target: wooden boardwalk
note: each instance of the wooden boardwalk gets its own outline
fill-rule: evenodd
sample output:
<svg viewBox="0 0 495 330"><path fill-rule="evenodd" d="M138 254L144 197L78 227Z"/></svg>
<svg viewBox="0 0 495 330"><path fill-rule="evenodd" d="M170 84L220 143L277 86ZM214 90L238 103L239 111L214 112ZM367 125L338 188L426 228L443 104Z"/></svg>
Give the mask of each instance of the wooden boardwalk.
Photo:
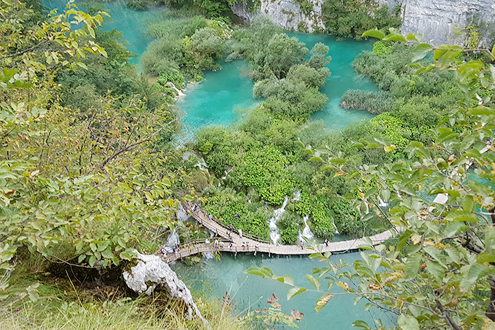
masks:
<svg viewBox="0 0 495 330"><path fill-rule="evenodd" d="M218 245L213 242L209 244L203 243L190 245L182 248L177 253L168 253L162 257L167 262L171 262L192 255L207 252L219 252L246 253L264 253L278 255L308 255L317 252L315 249L304 248L294 245L276 245L263 242L251 237L240 237L236 231L232 232L227 228L212 219L210 220L207 213L199 207L187 202L182 203L184 211L193 217L202 225L223 239ZM335 253L340 252L345 252L358 249L359 246L366 245L365 240L361 238L337 242L330 242L327 247L325 244L319 244L318 251ZM391 237L396 233L395 229L390 229L379 234L369 237L373 245L379 244L385 241Z"/></svg>

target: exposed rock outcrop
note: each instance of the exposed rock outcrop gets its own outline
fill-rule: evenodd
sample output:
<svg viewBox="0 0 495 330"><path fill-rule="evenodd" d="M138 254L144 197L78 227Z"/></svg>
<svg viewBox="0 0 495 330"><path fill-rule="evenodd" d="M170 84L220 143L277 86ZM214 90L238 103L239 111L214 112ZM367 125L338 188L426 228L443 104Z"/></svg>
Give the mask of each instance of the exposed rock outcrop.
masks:
<svg viewBox="0 0 495 330"><path fill-rule="evenodd" d="M208 326L208 323L202 316L193 299L191 293L187 287L177 276L171 269L168 264L163 261L159 256L151 255L144 255L136 252L137 258L137 265L131 268L129 272L125 271L123 275L125 282L129 288L138 293L145 293L149 295L157 288L165 290L172 298L180 300L187 304L189 319L191 319L193 312Z"/></svg>
<svg viewBox="0 0 495 330"><path fill-rule="evenodd" d="M403 10L404 20L401 29L402 33L419 33L423 34L423 41L435 45L443 44L447 43L452 44L462 44L463 40L454 38L454 30L467 26L472 18L476 16L487 22L491 22L495 21L495 1L491 0L403 0Z"/></svg>
<svg viewBox="0 0 495 330"><path fill-rule="evenodd" d="M401 33L423 33L423 41L434 45L445 44L463 44L462 38L454 38L455 31L467 26L475 16L486 22L495 22L495 0L376 0L382 5L387 5L391 9L401 5L401 15L403 19L403 24L401 28ZM311 32L325 29L321 10L324 0L308 0L313 6L313 10L306 9L304 13L299 2L295 0L261 0L259 9L255 12L249 11L246 6L246 2L241 1L231 7L233 13L249 22L255 15L264 15L270 18L275 24L289 30Z"/></svg>
<svg viewBox="0 0 495 330"><path fill-rule="evenodd" d="M311 32L323 31L325 27L322 18L322 12L321 8L325 0L307 0L312 6L312 10L304 9L301 9L301 4L294 0L261 0L259 10L255 12L251 12L247 7L246 2L240 2L231 6L233 13L242 18L248 22L256 15L263 15L268 17L277 25L287 30L299 31L313 33Z"/></svg>

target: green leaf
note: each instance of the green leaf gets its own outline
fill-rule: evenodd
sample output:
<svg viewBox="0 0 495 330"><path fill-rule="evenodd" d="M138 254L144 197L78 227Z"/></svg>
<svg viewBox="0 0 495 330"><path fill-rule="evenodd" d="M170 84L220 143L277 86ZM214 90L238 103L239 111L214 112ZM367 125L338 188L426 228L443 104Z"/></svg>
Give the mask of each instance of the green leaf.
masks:
<svg viewBox="0 0 495 330"><path fill-rule="evenodd" d="M441 283L444 277L444 268L437 262L428 260L426 263L426 269L429 274L434 278L437 283Z"/></svg>
<svg viewBox="0 0 495 330"><path fill-rule="evenodd" d="M364 32L362 36L364 36L376 38L382 40L385 36L385 34L377 29L373 29L375 30L369 30Z"/></svg>
<svg viewBox="0 0 495 330"><path fill-rule="evenodd" d="M247 274L256 275L258 276L265 277L265 272L260 268L255 267L251 267L244 272Z"/></svg>
<svg viewBox="0 0 495 330"><path fill-rule="evenodd" d="M478 107L470 109L466 114L473 115L490 116L495 114L495 109L490 108L482 106L478 106Z"/></svg>
<svg viewBox="0 0 495 330"><path fill-rule="evenodd" d="M100 254L105 258L108 259L112 259L114 256L110 249L108 249L104 251Z"/></svg>
<svg viewBox="0 0 495 330"><path fill-rule="evenodd" d="M406 37L408 39L406 40L414 41L418 41L416 37L417 36L412 33L408 33Z"/></svg>
<svg viewBox="0 0 495 330"><path fill-rule="evenodd" d="M287 294L287 300L289 300L295 296L301 293L306 291L306 288L296 287L294 287L290 289Z"/></svg>
<svg viewBox="0 0 495 330"><path fill-rule="evenodd" d="M98 250L99 252L103 251L107 248L110 243L110 241L104 241L104 242L98 245Z"/></svg>
<svg viewBox="0 0 495 330"><path fill-rule="evenodd" d="M305 276L308 281L317 289L315 290L319 290L321 285L320 280L316 278L309 274L308 274Z"/></svg>
<svg viewBox="0 0 495 330"><path fill-rule="evenodd" d="M468 275L463 277L460 283L460 286L461 290L468 291L478 279L484 276L488 273L489 269L488 267L483 264L477 263L472 265L471 266L467 274Z"/></svg>
<svg viewBox="0 0 495 330"><path fill-rule="evenodd" d="M422 59L431 51L432 51L432 46L429 46L431 45L425 43L421 43L415 47L412 53L412 57L411 61L414 62L415 62Z"/></svg>
<svg viewBox="0 0 495 330"><path fill-rule="evenodd" d="M79 255L78 259L78 263L82 263L86 257L86 255L82 254L83 255Z"/></svg>
<svg viewBox="0 0 495 330"><path fill-rule="evenodd" d="M469 227L462 222L456 222L458 221L454 222L450 222L446 227L443 232L445 237L450 237L456 235L458 232L463 231L469 228Z"/></svg>
<svg viewBox="0 0 495 330"><path fill-rule="evenodd" d="M324 294L326 295L322 295L317 301L315 307L316 312L318 313L330 300L333 296L334 295L328 294Z"/></svg>
<svg viewBox="0 0 495 330"><path fill-rule="evenodd" d="M447 49L436 49L434 52L434 61L437 62L447 51Z"/></svg>
<svg viewBox="0 0 495 330"><path fill-rule="evenodd" d="M393 33L384 37L383 40L388 41L393 41L397 42L398 41L405 42L407 41L405 37L404 36L400 34Z"/></svg>
<svg viewBox="0 0 495 330"><path fill-rule="evenodd" d="M294 285L294 281L291 275L285 275L277 278L275 279L281 282L290 285Z"/></svg>
<svg viewBox="0 0 495 330"><path fill-rule="evenodd" d="M418 275L422 259L422 258L421 254L415 254L411 256L406 257L408 258L407 259L405 263L405 267L406 279L412 279L416 277Z"/></svg>
<svg viewBox="0 0 495 330"><path fill-rule="evenodd" d="M472 212L473 210L474 205L473 196L469 195L467 196L465 196L462 202L462 206L464 211L468 212Z"/></svg>
<svg viewBox="0 0 495 330"><path fill-rule="evenodd" d="M479 254L477 259L476 262L479 263L483 263L487 262L491 263L495 262L495 255L491 253L483 252Z"/></svg>
<svg viewBox="0 0 495 330"><path fill-rule="evenodd" d="M95 265L96 261L96 257L93 255L92 254L89 258L88 263L92 268Z"/></svg>
<svg viewBox="0 0 495 330"><path fill-rule="evenodd" d="M410 315L408 315L400 314L398 320L398 325L400 329L405 330L419 330L419 324L416 318Z"/></svg>
<svg viewBox="0 0 495 330"><path fill-rule="evenodd" d="M364 329L369 329L369 327L367 323L366 322L361 320L358 320L354 322L351 324L355 327L361 328Z"/></svg>
<svg viewBox="0 0 495 330"><path fill-rule="evenodd" d="M442 266L442 267L447 268L447 267L444 262L444 258L442 254L441 255L441 251L436 248L432 246L425 246L423 250L427 253Z"/></svg>

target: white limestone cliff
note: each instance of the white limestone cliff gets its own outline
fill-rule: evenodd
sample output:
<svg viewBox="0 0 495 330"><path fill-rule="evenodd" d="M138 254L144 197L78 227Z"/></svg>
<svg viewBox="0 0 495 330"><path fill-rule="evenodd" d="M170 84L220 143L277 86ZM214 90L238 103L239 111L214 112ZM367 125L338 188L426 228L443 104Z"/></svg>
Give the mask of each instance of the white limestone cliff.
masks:
<svg viewBox="0 0 495 330"><path fill-rule="evenodd" d="M487 22L491 22L495 21L495 0L404 0L402 5L403 7L403 24L401 28L401 33L419 33L423 34L423 42L429 43L433 45L448 44L462 44L463 40L454 38L455 30L467 26L474 15Z"/></svg>
<svg viewBox="0 0 495 330"><path fill-rule="evenodd" d="M468 25L474 16L486 22L495 22L495 0L376 0L382 5L387 5L392 10L397 6L401 6L401 15L403 19L403 24L401 28L401 33L423 33L423 41L433 45L448 44L462 44L463 40L455 37L455 32ZM322 16L322 6L325 0L309 0L313 5L313 10L306 14L302 12L300 4L295 0L261 0L259 8L255 13L248 10L245 2L241 1L231 6L233 13L247 21L251 20L255 15L263 15L268 17L277 25L289 30L309 32L316 32L325 28Z"/></svg>
<svg viewBox="0 0 495 330"><path fill-rule="evenodd" d="M249 22L254 16L259 15L267 16L277 25L287 30L299 31L312 33L319 31L323 31L325 27L322 18L322 12L321 8L325 0L308 0L312 5L313 9L308 12L303 12L299 3L294 0L261 0L259 10L253 13L248 10L245 2L239 2L236 4L231 6L233 13Z"/></svg>

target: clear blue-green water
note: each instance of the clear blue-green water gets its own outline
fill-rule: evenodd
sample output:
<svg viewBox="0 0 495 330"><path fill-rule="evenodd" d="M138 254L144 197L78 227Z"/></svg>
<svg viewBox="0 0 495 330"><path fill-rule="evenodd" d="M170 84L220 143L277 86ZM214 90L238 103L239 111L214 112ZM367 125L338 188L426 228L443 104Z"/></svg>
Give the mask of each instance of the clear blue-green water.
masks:
<svg viewBox="0 0 495 330"><path fill-rule="evenodd" d="M233 61L235 62L222 63L222 69L214 72L205 72L203 80L198 84L188 84L185 96L178 100L177 105L185 112L185 116L182 122L187 135L190 136L201 127L213 125L222 125L227 126L237 121L242 109L253 108L259 101L252 97L253 82L242 74L248 70L244 61Z"/></svg>
<svg viewBox="0 0 495 330"><path fill-rule="evenodd" d="M341 98L348 89L378 90L378 87L369 79L356 74L351 64L357 55L358 55L364 50L372 50L372 42L368 42L352 40L337 41L334 37L327 35L323 35L295 33L291 33L288 35L297 37L300 41L305 43L307 48L310 49L317 43L325 43L329 48L329 54L332 59L328 67L332 75L326 81L325 85L321 90L329 99L325 108L312 115L312 120L322 120L327 129L341 129L346 128L349 124L370 119L374 116L365 111L353 110L346 110L340 107Z"/></svg>
<svg viewBox="0 0 495 330"><path fill-rule="evenodd" d="M241 72L247 68L244 60L230 63L222 63L222 70L214 72L206 72L202 82L186 90L186 96L177 102L178 106L185 111L186 115L183 121L187 132L191 133L204 126L213 125L227 125L237 122L239 112L235 109L252 107L259 101L252 98L252 81ZM326 44L329 48L329 54L332 59L328 66L331 72L331 76L327 80L321 91L326 94L329 100L325 108L312 115L312 120L322 120L327 129L343 129L352 123L370 119L374 116L365 111L353 110L346 110L340 107L340 99L347 89L378 90L377 86L368 79L356 74L351 64L355 57L364 50L372 50L372 43L352 40L338 41L329 35L316 35L297 33L289 33L290 36L296 37L310 49L318 42Z"/></svg>
<svg viewBox="0 0 495 330"><path fill-rule="evenodd" d="M389 319L390 315L386 315L373 308L368 311L364 311L364 301L354 306L354 296L335 296L330 301L318 314L315 310L315 302L322 294L306 292L298 295L287 301L287 292L290 287L279 282L244 273L249 267L268 267L277 275L292 275L297 286L312 287L305 278L305 274L311 274L311 270L316 267L324 267L324 264L305 257L276 257L244 255L239 254L236 258L232 254L223 253L220 260L211 259L192 266L179 263L172 267L191 289L221 298L229 291L235 308L234 314L248 310L263 309L269 306L266 299L273 294L280 298L279 302L285 314L289 314L292 309L298 310L305 315L301 322L297 323L300 329L307 330L315 329L328 330L338 330L357 329L352 326L352 321L360 319L365 320L370 325L374 325L374 320L380 318L387 324L391 324L394 320ZM336 262L341 258L350 263L359 258L359 253L348 253L330 257L332 262ZM341 288L333 286L332 292L342 292ZM322 290L326 290L326 284L322 278ZM286 329L280 326L275 326L274 329Z"/></svg>
<svg viewBox="0 0 495 330"><path fill-rule="evenodd" d="M160 16L165 7L153 7L149 10L140 12L126 8L126 1L114 1L110 2L101 2L104 6L104 10L110 14L111 20L105 21L103 30L111 30L115 28L122 33L128 50L137 55L129 61L139 67L140 58L142 54L146 49L148 44L152 39L146 32L149 24ZM43 0L43 5L50 9L56 9L59 14L64 10L68 2L67 0ZM81 11L86 9L83 7L84 1L76 0L75 3Z"/></svg>

